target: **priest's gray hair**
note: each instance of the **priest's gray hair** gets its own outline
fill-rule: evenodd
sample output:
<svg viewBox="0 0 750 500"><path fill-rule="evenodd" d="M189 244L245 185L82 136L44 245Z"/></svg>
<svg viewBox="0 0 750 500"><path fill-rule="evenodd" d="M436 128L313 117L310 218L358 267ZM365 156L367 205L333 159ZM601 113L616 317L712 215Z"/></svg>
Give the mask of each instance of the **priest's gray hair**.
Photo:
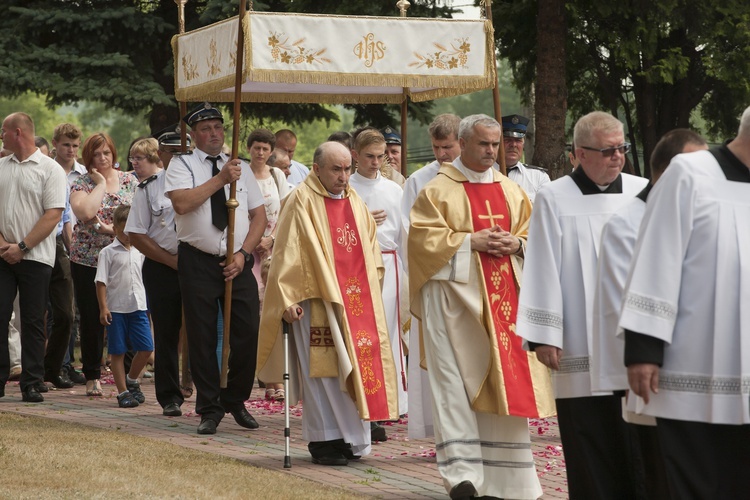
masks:
<svg viewBox="0 0 750 500"><path fill-rule="evenodd" d="M476 114L474 115L470 115L461 120L459 127L458 137L466 140L474 134L474 128L477 126L481 126L489 128L496 128L501 131L501 126L499 122L493 118L485 114Z"/></svg>
<svg viewBox="0 0 750 500"><path fill-rule="evenodd" d="M615 117L608 113L599 111L595 111L585 115L579 119L574 128L574 136L573 141L578 149L582 146L593 147L600 147L600 145L593 145L593 139L594 133L597 132L604 134L608 134L616 132L623 132L623 124Z"/></svg>
<svg viewBox="0 0 750 500"><path fill-rule="evenodd" d="M738 133L738 137L745 137L750 139L750 107L747 107L744 111L741 117Z"/></svg>

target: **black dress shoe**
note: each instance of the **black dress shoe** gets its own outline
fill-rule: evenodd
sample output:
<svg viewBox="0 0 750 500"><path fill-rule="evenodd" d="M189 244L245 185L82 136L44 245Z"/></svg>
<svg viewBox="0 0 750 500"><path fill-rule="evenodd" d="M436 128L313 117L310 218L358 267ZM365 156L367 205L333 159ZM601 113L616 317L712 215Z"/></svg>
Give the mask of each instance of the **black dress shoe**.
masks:
<svg viewBox="0 0 750 500"><path fill-rule="evenodd" d="M49 392L49 388L47 386L45 382L39 382L34 386L39 393L45 393Z"/></svg>
<svg viewBox="0 0 750 500"><path fill-rule="evenodd" d="M45 380L51 382L56 388L60 389L64 389L71 388L75 385L72 380L70 380L65 372L62 372L60 375L48 377L45 377Z"/></svg>
<svg viewBox="0 0 750 500"><path fill-rule="evenodd" d="M452 500L457 500L470 499L476 496L477 492L476 488L471 481L465 480L454 486L450 491L449 495Z"/></svg>
<svg viewBox="0 0 750 500"><path fill-rule="evenodd" d="M238 425L250 429L258 429L259 425L256 420L252 417L243 405L242 407L230 410L229 413L231 413Z"/></svg>
<svg viewBox="0 0 750 500"><path fill-rule="evenodd" d="M26 389L22 391L22 401L27 402L36 403L43 402L44 398L39 392L35 386L31 386Z"/></svg>
<svg viewBox="0 0 750 500"><path fill-rule="evenodd" d="M84 375L76 370L72 366L62 369L67 371L68 378L75 384L78 385L86 385L86 379Z"/></svg>
<svg viewBox="0 0 750 500"><path fill-rule="evenodd" d="M176 403L170 403L163 407L163 415L172 417L181 416L182 412L180 406Z"/></svg>
<svg viewBox="0 0 750 500"><path fill-rule="evenodd" d="M362 457L354 454L352 448L351 444L347 443L342 439L331 441L331 443L335 448L339 452L348 460L358 460Z"/></svg>
<svg viewBox="0 0 750 500"><path fill-rule="evenodd" d="M206 435L211 434L216 434L217 426L218 424L213 420L209 418L203 418L197 429L197 433Z"/></svg>
<svg viewBox="0 0 750 500"><path fill-rule="evenodd" d="M387 441L386 429L377 422L372 421L370 422L371 430L371 441L376 442L383 442Z"/></svg>
<svg viewBox="0 0 750 500"><path fill-rule="evenodd" d="M344 466L348 465L348 461L346 457L339 453L330 453L325 455L316 457L317 456L312 456L312 462L315 464L330 466Z"/></svg>

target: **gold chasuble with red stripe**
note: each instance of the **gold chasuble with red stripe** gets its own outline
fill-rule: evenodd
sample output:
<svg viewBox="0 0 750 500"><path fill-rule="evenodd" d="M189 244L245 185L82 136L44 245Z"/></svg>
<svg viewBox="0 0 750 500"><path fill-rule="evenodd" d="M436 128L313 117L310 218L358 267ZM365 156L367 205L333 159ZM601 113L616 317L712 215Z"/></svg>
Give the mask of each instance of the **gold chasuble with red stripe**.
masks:
<svg viewBox="0 0 750 500"><path fill-rule="evenodd" d="M437 176L422 189L412 208L408 246L411 311L421 321L426 306L433 321L440 321L450 341L459 374L474 411L499 415L538 418L551 416L556 412L549 370L537 360L535 353L523 351L521 339L515 334L519 284L522 276L523 254L498 256L476 251L465 252L473 233L496 226L525 242L532 208L530 201L521 187L497 171L492 170L492 182L471 184L462 172L450 164L443 164ZM430 333L420 329L420 339ZM419 364L426 369L424 357Z"/></svg>
<svg viewBox="0 0 750 500"><path fill-rule="evenodd" d="M370 420L386 420L390 418L381 355L381 346L374 312L371 306L373 299L366 270L361 240L351 207L349 199L339 199L325 198L325 206L328 217L338 284L344 301L344 308L349 326L348 333L348 344L357 364L353 369L361 381L370 414Z"/></svg>
<svg viewBox="0 0 750 500"><path fill-rule="evenodd" d="M493 323L502 372L509 414L515 416L538 417L527 353L522 346L522 341L515 333L518 298L512 267L509 255L495 256L485 252L478 252L482 278L490 308L489 314ZM504 193L499 183L482 184L463 182L471 209L474 232L493 227L498 224L503 231L510 231L510 219Z"/></svg>
<svg viewBox="0 0 750 500"><path fill-rule="evenodd" d="M282 380L284 369L281 330L281 318L287 307L307 301L310 306L310 377L337 377L342 390L349 394L363 420L393 420L398 418L397 381L380 288L380 281L384 268L377 239L377 227L365 204L353 189L345 188L342 199L332 199L316 175L310 174L286 199L280 215L261 317L258 347L258 376L265 380ZM299 381L292 362L288 397L291 405L297 401Z"/></svg>

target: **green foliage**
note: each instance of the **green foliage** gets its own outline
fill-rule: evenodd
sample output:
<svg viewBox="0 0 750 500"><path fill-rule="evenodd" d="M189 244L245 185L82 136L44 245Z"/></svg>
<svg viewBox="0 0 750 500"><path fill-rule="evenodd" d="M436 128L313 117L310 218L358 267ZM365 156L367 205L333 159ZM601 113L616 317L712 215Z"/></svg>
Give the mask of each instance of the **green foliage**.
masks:
<svg viewBox="0 0 750 500"><path fill-rule="evenodd" d="M658 138L671 128L692 126L691 112L698 109L711 134L728 137L736 133L738 115L750 102L750 81L744 76L750 74L750 3L744 0L667 0L656 2L641 0L624 0L617 2L604 2L593 0L574 0L566 2L569 32L566 48L567 58L568 107L574 117L595 109L602 109L618 114L624 122L632 123L631 131L644 146L646 157ZM527 100L535 78L536 48L536 0L500 0L493 3L495 33L500 55L509 59L517 85Z"/></svg>
<svg viewBox="0 0 750 500"><path fill-rule="evenodd" d="M178 115L174 94L173 62L170 41L178 29L176 2L171 0L5 0L3 35L0 40L0 97L16 97L30 91L46 96L47 104L52 107L85 101L102 103L107 109L122 111L127 114L150 114L150 128L157 130L176 120ZM393 16L399 15L394 2L294 0L253 1L253 10L264 11ZM309 104L255 104L243 106L243 115L262 120L280 120L297 125L318 120L329 122L338 117L324 106ZM186 30L192 30L238 14L239 2L223 0L189 0L185 7ZM394 124L400 120L397 106L370 106L355 108L355 123ZM453 10L436 0L415 0L408 16L448 17ZM428 104L409 104L409 116L423 123L432 119Z"/></svg>
<svg viewBox="0 0 750 500"><path fill-rule="evenodd" d="M29 114L32 118L35 124L36 135L46 138L51 146L54 128L59 124L66 122L74 124L80 128L83 136L82 141L91 134L100 131L108 133L113 139L117 148L118 156L121 165L125 165L130 144L135 138L150 134L143 116L125 114L121 112L110 109L100 103L85 102L75 106L51 107L46 103L44 97L29 93L25 93L15 98L9 99L0 99L0 120L13 112L22 111Z"/></svg>

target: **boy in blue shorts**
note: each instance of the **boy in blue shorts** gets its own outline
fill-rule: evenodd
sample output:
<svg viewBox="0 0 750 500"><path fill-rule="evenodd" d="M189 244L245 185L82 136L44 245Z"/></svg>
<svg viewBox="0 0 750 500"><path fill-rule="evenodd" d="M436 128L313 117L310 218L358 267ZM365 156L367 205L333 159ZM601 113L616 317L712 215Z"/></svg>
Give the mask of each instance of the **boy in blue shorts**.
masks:
<svg viewBox="0 0 750 500"><path fill-rule="evenodd" d="M148 361L154 349L147 311L146 296L141 272L144 256L136 248L131 247L128 235L124 231L130 209L129 205L121 205L115 208L113 226L116 238L111 244L101 250L98 258L97 273L95 278L101 323L107 327L108 352L111 356L111 367L118 392L118 403L121 408L129 408L136 407L145 400L137 378ZM136 352L132 362L129 374L125 375L124 358L129 346Z"/></svg>

